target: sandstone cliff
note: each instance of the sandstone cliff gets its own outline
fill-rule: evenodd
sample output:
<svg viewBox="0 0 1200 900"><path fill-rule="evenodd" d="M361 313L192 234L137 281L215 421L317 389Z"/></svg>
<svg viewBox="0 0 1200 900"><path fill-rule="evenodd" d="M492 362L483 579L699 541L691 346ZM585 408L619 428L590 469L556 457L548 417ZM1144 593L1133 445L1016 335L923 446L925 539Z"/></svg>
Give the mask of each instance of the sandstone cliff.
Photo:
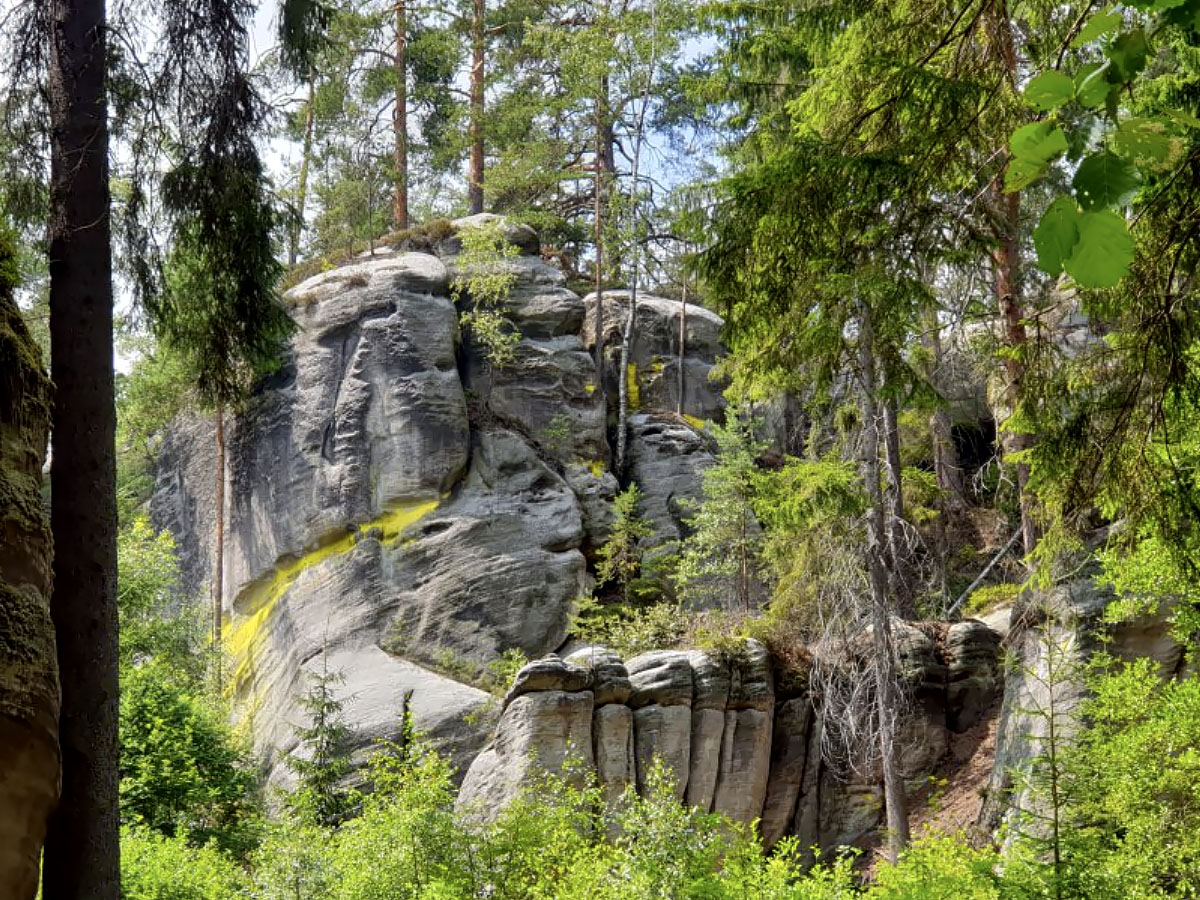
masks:
<svg viewBox="0 0 1200 900"><path fill-rule="evenodd" d="M416 722L465 768L487 737L485 724L465 725L463 717L487 713L490 697L470 683L507 648L538 657L563 645L573 603L587 587L586 555L605 540L616 481L605 469L610 456L606 406L584 338L596 309L567 288L561 272L535 255L536 238L519 229L511 237L526 253L508 262L516 280L503 309L521 335L514 364L496 369L460 333L451 287L456 241L444 241L434 254L383 249L305 281L288 293L299 329L283 370L263 384L231 430L224 585L229 680L238 708L273 766L291 746L306 671L341 670L349 720L360 748L395 730L403 696L409 691ZM712 457L693 424L720 413L719 391L705 380L719 349L719 317L691 307L686 328L684 411L694 422L675 416L680 303L648 296L639 317L637 413L632 427L631 455L661 542L679 538L681 498L699 493L698 472ZM195 417L176 424L164 444L151 512L157 524L174 532L191 587L202 590L211 577L216 473L211 421ZM626 299L615 294L604 303L605 323L615 323Z"/></svg>

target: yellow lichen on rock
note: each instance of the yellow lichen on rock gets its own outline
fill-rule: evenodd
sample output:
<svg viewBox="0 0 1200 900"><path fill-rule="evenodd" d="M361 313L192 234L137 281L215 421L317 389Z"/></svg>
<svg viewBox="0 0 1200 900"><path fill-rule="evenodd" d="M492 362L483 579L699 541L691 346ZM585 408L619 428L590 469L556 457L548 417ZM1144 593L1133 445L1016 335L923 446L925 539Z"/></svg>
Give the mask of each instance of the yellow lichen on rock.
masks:
<svg viewBox="0 0 1200 900"><path fill-rule="evenodd" d="M303 573L332 559L346 555L363 539L374 536L383 546L394 547L408 528L438 507L440 500L410 501L397 504L377 518L359 525L344 535L328 542L301 556L281 559L270 573L247 586L238 597L235 605L243 614L226 633L224 649L233 666L232 689L237 693L253 675L254 665L267 631L266 626L286 594Z"/></svg>
<svg viewBox="0 0 1200 900"><path fill-rule="evenodd" d="M637 364L632 362L627 365L626 376L627 393L629 406L630 410L636 410L640 408L641 404Z"/></svg>

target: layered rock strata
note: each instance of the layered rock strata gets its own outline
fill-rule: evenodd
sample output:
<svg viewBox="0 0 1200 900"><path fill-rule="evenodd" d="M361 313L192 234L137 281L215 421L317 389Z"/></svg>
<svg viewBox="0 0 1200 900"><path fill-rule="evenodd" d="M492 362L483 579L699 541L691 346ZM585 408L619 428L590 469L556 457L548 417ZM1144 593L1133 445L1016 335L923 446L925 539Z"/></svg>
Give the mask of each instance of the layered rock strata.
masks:
<svg viewBox="0 0 1200 900"><path fill-rule="evenodd" d="M828 848L857 841L879 826L882 812L877 778L838 771L822 757L821 723L811 696L787 692L777 681L769 655L763 645L750 641L730 657L702 651L654 651L623 662L612 651L599 647L582 648L565 659L546 657L523 669L509 693L492 742L473 763L462 786L459 804L484 816L493 816L524 789L536 783L535 772L559 770L571 755L579 762L569 772L592 771L610 802L629 788L645 793L652 765L661 764L681 802L744 822L758 820L765 844L772 845L785 835L797 835L804 846ZM950 736L975 725L994 701L1000 686L997 635L981 623L970 621L951 625L944 635L897 621L905 667L916 705L904 738L904 774L915 780L932 770L946 753Z"/></svg>

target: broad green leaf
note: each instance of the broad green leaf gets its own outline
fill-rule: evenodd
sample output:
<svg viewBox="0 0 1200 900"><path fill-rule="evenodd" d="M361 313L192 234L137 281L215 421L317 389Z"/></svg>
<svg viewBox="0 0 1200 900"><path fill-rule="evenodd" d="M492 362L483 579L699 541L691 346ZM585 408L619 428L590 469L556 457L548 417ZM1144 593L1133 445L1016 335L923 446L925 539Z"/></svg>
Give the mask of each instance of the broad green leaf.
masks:
<svg viewBox="0 0 1200 900"><path fill-rule="evenodd" d="M1031 80L1024 90L1024 99L1039 110L1048 111L1062 105L1071 99L1075 91L1074 83L1069 76L1054 70L1049 70L1039 74Z"/></svg>
<svg viewBox="0 0 1200 900"><path fill-rule="evenodd" d="M1022 189L1032 183L1046 173L1052 160L1067 150L1067 140L1061 129L1049 122L1038 122L1021 127L1014 132L1010 140L1011 159L1006 173L1005 190L1010 192Z"/></svg>
<svg viewBox="0 0 1200 900"><path fill-rule="evenodd" d="M1060 195L1047 209L1033 234L1034 245L1037 252L1039 267L1049 275L1056 276L1063 270L1063 264L1073 253L1079 238L1078 222L1081 216L1074 198Z"/></svg>
<svg viewBox="0 0 1200 900"><path fill-rule="evenodd" d="M1115 150L1136 165L1145 168L1161 168L1170 164L1180 148L1178 140L1166 133L1164 122L1147 118L1130 118L1122 121L1112 139Z"/></svg>
<svg viewBox="0 0 1200 900"><path fill-rule="evenodd" d="M1148 53L1148 42L1144 31L1141 27L1118 35L1107 48L1106 54L1113 63L1120 82L1127 83L1131 81L1145 68Z"/></svg>
<svg viewBox="0 0 1200 900"><path fill-rule="evenodd" d="M1076 98L1081 105L1088 108L1097 108L1103 105L1111 87L1107 79L1107 71L1111 64L1106 62L1102 64L1096 63L1086 64L1080 68L1075 77L1075 92Z"/></svg>
<svg viewBox="0 0 1200 900"><path fill-rule="evenodd" d="M1127 274L1134 255L1134 246L1124 217L1108 210L1084 212L1078 221L1078 241L1071 256L1063 262L1064 270L1080 285L1086 288L1105 288L1114 286Z"/></svg>
<svg viewBox="0 0 1200 900"><path fill-rule="evenodd" d="M1140 183L1138 173L1128 161L1108 151L1102 151L1086 157L1077 170L1072 182L1079 203L1086 210L1122 205L1136 190Z"/></svg>
<svg viewBox="0 0 1200 900"><path fill-rule="evenodd" d="M1091 16L1072 42L1072 47L1079 47L1091 42L1102 36L1119 28L1123 22L1122 14L1105 11L1101 11Z"/></svg>

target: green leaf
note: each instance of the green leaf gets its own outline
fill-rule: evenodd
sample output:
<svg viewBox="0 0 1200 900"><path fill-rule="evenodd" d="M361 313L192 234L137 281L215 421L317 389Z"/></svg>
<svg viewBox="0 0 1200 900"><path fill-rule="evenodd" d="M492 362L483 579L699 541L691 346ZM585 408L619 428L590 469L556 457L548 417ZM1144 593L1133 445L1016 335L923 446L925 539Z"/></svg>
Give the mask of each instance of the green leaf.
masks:
<svg viewBox="0 0 1200 900"><path fill-rule="evenodd" d="M1148 42L1144 31L1141 27L1121 34L1114 39L1107 49L1106 54L1113 64L1121 82L1127 83L1133 80L1145 67L1148 55Z"/></svg>
<svg viewBox="0 0 1200 900"><path fill-rule="evenodd" d="M1022 189L1032 183L1045 174L1052 160L1067 150L1067 140L1061 129L1049 122L1038 122L1021 127L1014 132L1010 140L1011 159L1006 173L1005 190L1010 192Z"/></svg>
<svg viewBox="0 0 1200 900"><path fill-rule="evenodd" d="M1069 76L1054 70L1049 70L1039 74L1030 81L1023 92L1025 100L1039 110L1048 111L1062 105L1071 99L1075 90L1074 83Z"/></svg>
<svg viewBox="0 0 1200 900"><path fill-rule="evenodd" d="M1166 133L1165 125L1162 121L1146 118L1132 118L1122 121L1113 137L1113 145L1117 152L1139 167L1150 168L1161 168L1169 164L1177 152L1178 142Z"/></svg>
<svg viewBox="0 0 1200 900"><path fill-rule="evenodd" d="M1076 203L1072 197L1060 196L1047 209L1033 234L1034 245L1037 252L1039 267L1049 275L1056 276L1063 270L1063 262L1072 255L1079 239L1079 230L1078 225L1080 214Z"/></svg>
<svg viewBox="0 0 1200 900"><path fill-rule="evenodd" d="M1071 256L1063 262L1064 269L1078 284L1086 288L1105 288L1114 286L1127 274L1134 255L1134 246L1124 217L1108 210L1084 212L1078 221L1078 241Z"/></svg>
<svg viewBox="0 0 1200 900"><path fill-rule="evenodd" d="M1111 64L1106 62L1102 64L1098 63L1092 63L1082 66L1076 74L1075 79L1075 93L1077 101L1086 108L1096 108L1103 105L1111 87L1107 79L1107 72Z"/></svg>
<svg viewBox="0 0 1200 900"><path fill-rule="evenodd" d="M1122 14L1104 11L1100 11L1093 15L1086 23L1071 43L1071 47L1079 47L1089 43L1104 35L1112 32L1121 26L1123 19Z"/></svg>
<svg viewBox="0 0 1200 900"><path fill-rule="evenodd" d="M1102 151L1086 157L1077 170L1072 182L1079 203L1087 210L1122 205L1136 190L1140 184L1138 173L1128 161L1108 151Z"/></svg>

